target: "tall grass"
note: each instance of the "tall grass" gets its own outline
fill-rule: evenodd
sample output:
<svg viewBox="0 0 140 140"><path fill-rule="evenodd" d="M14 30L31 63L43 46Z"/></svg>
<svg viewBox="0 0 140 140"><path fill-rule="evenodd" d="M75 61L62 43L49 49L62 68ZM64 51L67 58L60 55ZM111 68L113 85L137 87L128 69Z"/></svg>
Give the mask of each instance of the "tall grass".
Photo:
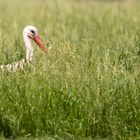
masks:
<svg viewBox="0 0 140 140"><path fill-rule="evenodd" d="M140 38L140 18L139 3L129 6L122 3L102 3L90 1L48 1L42 0L35 1L31 0L19 1L18 0L8 1L0 0L0 64L6 64L18 60L25 56L25 51L22 39L22 29L27 25L31 24L37 26L44 41L51 39L53 48L46 57L35 45L35 59L32 66L25 66L24 70L17 71L16 73L6 72L0 72L0 130L1 136L18 138L27 136L36 137L41 137L47 135L53 136L57 139L64 138L72 139L82 137L117 139L139 138L140 132L140 62L138 53Z"/></svg>

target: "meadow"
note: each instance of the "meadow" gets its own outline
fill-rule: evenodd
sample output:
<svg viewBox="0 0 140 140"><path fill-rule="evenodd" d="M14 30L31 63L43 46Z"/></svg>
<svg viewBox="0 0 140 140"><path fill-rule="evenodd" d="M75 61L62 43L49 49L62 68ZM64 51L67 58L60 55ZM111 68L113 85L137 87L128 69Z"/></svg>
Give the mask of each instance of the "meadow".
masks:
<svg viewBox="0 0 140 140"><path fill-rule="evenodd" d="M25 49L22 37L22 31L25 26L29 25L33 25L37 27L40 35L44 41L51 40L52 44L52 48L46 56L34 43L35 53L35 57L32 65L26 65L24 69L16 72L0 72L0 133L1 139L11 138L22 139L31 139L70 140L113 139L140 139L140 49L140 3L108 2L103 2L88 0L35 0L37 1L29 0L15 0L11 1L7 0L0 0L0 64L7 64L22 59L25 55Z"/></svg>

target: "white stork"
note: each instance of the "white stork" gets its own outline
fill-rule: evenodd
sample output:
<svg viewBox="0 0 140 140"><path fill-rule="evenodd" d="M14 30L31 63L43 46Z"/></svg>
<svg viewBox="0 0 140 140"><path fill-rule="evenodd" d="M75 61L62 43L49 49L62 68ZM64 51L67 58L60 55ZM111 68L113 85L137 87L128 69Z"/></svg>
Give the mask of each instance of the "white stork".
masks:
<svg viewBox="0 0 140 140"><path fill-rule="evenodd" d="M40 38L38 34L38 31L36 27L32 26L26 26L23 30L23 39L25 44L26 52L26 58L19 61L17 61L11 64L4 65L0 65L0 70L2 71L6 70L11 71L15 71L19 69L23 69L24 63L27 62L25 63L30 63L33 59L34 48L33 48L32 44L32 40L34 40L39 47L46 53L48 52L48 51L47 47L46 49L44 44L43 42Z"/></svg>

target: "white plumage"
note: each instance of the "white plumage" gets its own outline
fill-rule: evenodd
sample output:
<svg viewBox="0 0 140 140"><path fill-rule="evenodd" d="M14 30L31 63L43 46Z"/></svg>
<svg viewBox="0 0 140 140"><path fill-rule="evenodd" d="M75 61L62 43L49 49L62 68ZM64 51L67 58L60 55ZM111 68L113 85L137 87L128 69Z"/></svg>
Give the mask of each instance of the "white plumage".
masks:
<svg viewBox="0 0 140 140"><path fill-rule="evenodd" d="M0 65L0 70L3 71L7 70L10 71L17 71L19 69L23 69L25 62L30 63L33 59L34 48L33 48L32 44L32 40L34 40L39 47L40 47L46 54L48 50L47 49L42 41L38 35L38 31L36 27L32 26L28 26L24 28L23 31L23 39L25 44L26 52L26 58L19 61L17 61L13 63L5 65Z"/></svg>

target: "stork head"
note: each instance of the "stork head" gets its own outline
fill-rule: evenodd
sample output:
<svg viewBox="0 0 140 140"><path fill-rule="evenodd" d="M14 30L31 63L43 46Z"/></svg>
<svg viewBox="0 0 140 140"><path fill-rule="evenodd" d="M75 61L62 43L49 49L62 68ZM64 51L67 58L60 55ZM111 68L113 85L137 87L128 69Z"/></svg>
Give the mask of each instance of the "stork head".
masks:
<svg viewBox="0 0 140 140"><path fill-rule="evenodd" d="M27 41L34 40L37 45L46 53L47 53L47 48L45 48L45 45L41 39L38 34L38 31L36 27L32 26L26 26L23 31L23 39L24 37L25 44L29 42Z"/></svg>

